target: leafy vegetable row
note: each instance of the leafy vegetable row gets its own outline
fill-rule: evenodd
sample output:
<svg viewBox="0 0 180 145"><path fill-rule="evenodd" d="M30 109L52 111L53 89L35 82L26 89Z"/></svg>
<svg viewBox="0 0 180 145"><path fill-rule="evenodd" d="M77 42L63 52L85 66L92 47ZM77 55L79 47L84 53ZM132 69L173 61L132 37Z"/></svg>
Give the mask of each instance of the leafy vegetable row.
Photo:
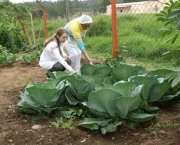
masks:
<svg viewBox="0 0 180 145"><path fill-rule="evenodd" d="M160 69L153 71L148 71L141 67L140 66L123 64L117 61L113 66L102 64L93 66L88 64L84 64L79 72L73 74L69 74L65 72L57 72L49 73L51 80L43 83L34 83L25 87L24 93L21 92L21 100L18 104L18 111L28 113L42 117L43 116L49 116L55 113L68 117L66 115L84 118L79 124L79 125L92 130L96 130L100 129L103 135L107 132L112 132L116 130L118 126L122 124L126 120L141 122L146 122L156 117L154 111L158 110L158 106L153 106L153 102L159 102L168 101L172 99L179 99L180 93L180 73L179 69L175 70ZM80 109L81 113L79 114Z"/></svg>

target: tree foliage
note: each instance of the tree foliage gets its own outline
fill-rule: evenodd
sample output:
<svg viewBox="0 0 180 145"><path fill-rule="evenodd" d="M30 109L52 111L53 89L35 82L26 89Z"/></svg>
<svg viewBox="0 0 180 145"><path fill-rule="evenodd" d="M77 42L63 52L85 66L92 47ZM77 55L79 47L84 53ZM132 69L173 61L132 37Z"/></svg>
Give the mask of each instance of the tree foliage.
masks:
<svg viewBox="0 0 180 145"><path fill-rule="evenodd" d="M47 1L41 2L42 4L46 9L48 19L55 19L59 16L63 18L67 16L67 13L69 13L71 17L72 16L73 16L80 13L91 12L95 14L96 12L102 13L106 12L106 7L111 4L111 1L109 0L96 0L98 1L90 0L83 1L75 0L74 1L68 0L59 0L56 2ZM24 3L24 5L28 6L28 7L37 9L37 11L41 12L41 8L37 4L36 2L26 2L28 3ZM67 12L66 7L67 9L66 3L64 3L68 1L68 3L69 11Z"/></svg>
<svg viewBox="0 0 180 145"><path fill-rule="evenodd" d="M163 31L162 36L169 36L169 39L166 40L166 44L167 42L171 42L172 44L176 41L180 41L177 39L179 39L180 25L180 0L175 1L171 0L168 2L170 3L165 3L166 6L164 8L160 13L156 15L159 18L156 20L164 22L164 24L165 28L161 29L162 33ZM172 56L176 58L175 64L180 64L180 45L178 49L174 51L169 51L164 54L167 58L172 58Z"/></svg>
<svg viewBox="0 0 180 145"><path fill-rule="evenodd" d="M0 11L1 12L0 19L0 42L1 46L6 47L8 51L8 52L15 53L16 53L23 50L27 41L26 37L25 36L22 32L21 29L17 23L16 19L13 17L9 17L6 12L2 11Z"/></svg>
<svg viewBox="0 0 180 145"><path fill-rule="evenodd" d="M164 22L164 24L165 28L161 29L163 32L163 36L168 35L174 34L173 35L173 37L171 37L166 41L169 42L171 41L172 45L178 38L180 29L180 0L174 2L171 0L170 1L170 3L165 3L166 7L165 5L164 10L159 13L161 14L157 14L158 18L157 20L160 21Z"/></svg>
<svg viewBox="0 0 180 145"><path fill-rule="evenodd" d="M18 22L23 22L23 20L29 18L28 10L29 11L31 11L33 15L37 15L37 13L35 10L35 9L25 6L27 5L19 4L14 4L10 2L8 1L10 0L4 0L4 1L0 3L0 14L1 12L0 19L0 44L8 50L6 51L13 53L17 53L21 51L26 51L27 48L30 47L26 36L24 31L22 31L23 25Z"/></svg>

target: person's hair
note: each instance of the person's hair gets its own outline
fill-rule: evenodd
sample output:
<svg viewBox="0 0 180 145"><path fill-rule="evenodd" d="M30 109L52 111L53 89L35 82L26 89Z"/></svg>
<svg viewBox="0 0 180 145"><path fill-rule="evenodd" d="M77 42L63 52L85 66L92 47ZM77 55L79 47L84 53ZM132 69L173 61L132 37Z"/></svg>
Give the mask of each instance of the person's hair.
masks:
<svg viewBox="0 0 180 145"><path fill-rule="evenodd" d="M56 40L57 44L58 48L59 47L61 43L58 38L60 36L64 33L68 33L67 32L64 28L59 28L55 31L57 32L54 34L46 40L45 41L43 44L43 50L51 41Z"/></svg>

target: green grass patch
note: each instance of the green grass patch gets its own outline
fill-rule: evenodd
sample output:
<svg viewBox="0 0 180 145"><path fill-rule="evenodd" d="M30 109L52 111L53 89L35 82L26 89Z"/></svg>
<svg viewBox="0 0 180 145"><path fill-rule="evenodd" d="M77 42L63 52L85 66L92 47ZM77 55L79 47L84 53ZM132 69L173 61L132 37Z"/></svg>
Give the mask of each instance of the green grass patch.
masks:
<svg viewBox="0 0 180 145"><path fill-rule="evenodd" d="M124 15L117 15L118 35L118 39L119 53L125 57L130 57L138 59L154 60L156 59L166 62L170 61L161 56L166 51L177 49L179 46L178 42L174 43L173 45L169 43L164 44L164 41L169 37L163 38L161 37L160 28L163 28L163 23L157 22L154 14L139 14L135 15L129 14ZM93 17L93 22L89 30L88 28L86 37L84 39L85 46L89 53L93 54L97 54L105 56L111 56L113 47L112 42L112 25L111 16L101 15L103 16L97 16ZM45 39L44 27L43 23L44 23L42 19L33 20L36 39L37 43L43 43ZM49 36L55 33L56 29L60 27L64 27L67 22L64 20L56 21L58 20L49 20L47 24L48 24L48 32ZM32 30L31 25L29 20L25 20L25 25L30 36L32 35Z"/></svg>

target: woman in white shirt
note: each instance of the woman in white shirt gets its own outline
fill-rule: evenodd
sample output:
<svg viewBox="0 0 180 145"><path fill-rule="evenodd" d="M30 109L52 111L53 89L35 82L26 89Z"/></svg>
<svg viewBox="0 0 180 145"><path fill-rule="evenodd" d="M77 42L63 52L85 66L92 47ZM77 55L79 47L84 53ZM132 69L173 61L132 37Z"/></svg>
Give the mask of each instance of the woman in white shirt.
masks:
<svg viewBox="0 0 180 145"><path fill-rule="evenodd" d="M70 72L74 72L74 71L70 65L71 63L71 58L64 52L63 48L63 44L66 40L67 36L67 33L65 29L63 28L59 28L58 30L57 28L56 34L55 34L46 40L43 45L43 51L40 57L39 65L44 69L47 70L47 75L48 77L48 72L59 71L63 71L68 70Z"/></svg>

